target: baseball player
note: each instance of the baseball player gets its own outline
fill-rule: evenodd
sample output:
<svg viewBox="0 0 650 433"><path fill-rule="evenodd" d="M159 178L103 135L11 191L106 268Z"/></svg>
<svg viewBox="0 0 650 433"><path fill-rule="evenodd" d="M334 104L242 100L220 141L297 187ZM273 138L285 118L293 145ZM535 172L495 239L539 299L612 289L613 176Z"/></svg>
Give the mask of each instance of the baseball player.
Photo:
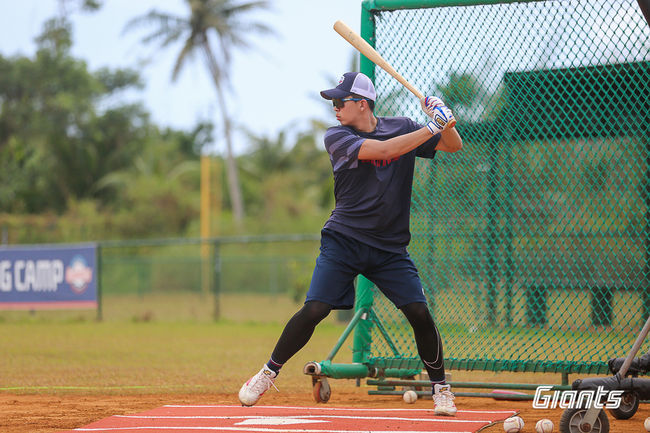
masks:
<svg viewBox="0 0 650 433"><path fill-rule="evenodd" d="M372 81L363 73L349 72L344 74L337 87L320 92L322 97L332 101L336 118L340 125L329 128L324 137L324 143L332 164L334 179L335 207L321 232L321 247L304 305L287 323L268 361L263 368L241 387L239 398L243 405L252 406L272 386L283 365L309 341L316 326L334 309L353 309L355 293L354 280L360 273L375 284L382 292L405 316L412 327L419 355L429 375L436 414L454 416L456 412L453 393L445 382L442 341L429 311L418 272L406 249L410 239L409 224L412 184L416 157L433 159L437 151L455 152L461 149L463 141L454 127L455 121L452 113L439 98L427 97L422 102L422 108L431 119L424 127L405 117L378 117L373 114L376 94Z"/></svg>

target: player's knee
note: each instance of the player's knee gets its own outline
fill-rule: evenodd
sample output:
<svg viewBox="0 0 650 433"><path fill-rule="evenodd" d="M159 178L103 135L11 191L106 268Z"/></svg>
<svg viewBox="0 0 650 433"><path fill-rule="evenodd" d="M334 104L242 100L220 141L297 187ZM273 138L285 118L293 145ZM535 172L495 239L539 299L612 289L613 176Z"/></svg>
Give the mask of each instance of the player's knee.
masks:
<svg viewBox="0 0 650 433"><path fill-rule="evenodd" d="M433 320L429 311L426 303L420 303L418 302L405 305L401 309L403 313L406 317L410 324L414 327L429 326L433 326Z"/></svg>
<svg viewBox="0 0 650 433"><path fill-rule="evenodd" d="M305 303L300 311L301 316L307 321L311 323L317 324L318 323L328 316L332 308L331 306L325 303L317 301L310 301Z"/></svg>

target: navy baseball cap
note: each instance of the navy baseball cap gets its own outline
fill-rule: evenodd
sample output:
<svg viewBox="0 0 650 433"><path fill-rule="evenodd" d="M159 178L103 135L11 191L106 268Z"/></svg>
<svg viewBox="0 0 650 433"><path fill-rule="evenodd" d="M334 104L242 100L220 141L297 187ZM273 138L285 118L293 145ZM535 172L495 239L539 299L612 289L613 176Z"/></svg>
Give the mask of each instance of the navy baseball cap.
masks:
<svg viewBox="0 0 650 433"><path fill-rule="evenodd" d="M340 99L354 93L370 100L375 101L376 97L376 92L373 84L369 77L362 73L358 72L349 72L344 74L339 81L339 83L335 88L322 91L320 93L322 97L329 100L334 99Z"/></svg>

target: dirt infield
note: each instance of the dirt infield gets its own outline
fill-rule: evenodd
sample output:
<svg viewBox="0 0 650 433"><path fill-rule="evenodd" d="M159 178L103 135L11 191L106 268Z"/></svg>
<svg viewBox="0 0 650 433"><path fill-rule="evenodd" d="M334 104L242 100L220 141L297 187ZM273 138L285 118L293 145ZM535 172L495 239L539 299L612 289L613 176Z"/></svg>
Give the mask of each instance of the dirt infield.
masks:
<svg viewBox="0 0 650 433"><path fill-rule="evenodd" d="M130 395L78 395L70 394L48 395L36 395L0 393L0 431L4 433L50 433L76 428L113 415L131 414L169 404L237 404L237 396L230 394L182 394ZM555 423L557 433L562 410L558 409L546 411L532 409L531 402L500 401L484 398L457 397L456 402L458 407L464 409L511 409L519 411L526 424L524 432L534 432L534 424L538 419L549 418ZM415 404L407 406L398 396L368 396L363 389L348 387L335 391L327 405L333 407L426 408L433 403L427 399L420 399ZM270 391L260 404L294 406L312 406L316 405L310 392L290 393L279 393ZM616 420L610 415L611 433L644 432L643 420L650 415L650 406L641 405L636 415L630 420ZM499 423L483 430L486 433L503 433L503 426Z"/></svg>

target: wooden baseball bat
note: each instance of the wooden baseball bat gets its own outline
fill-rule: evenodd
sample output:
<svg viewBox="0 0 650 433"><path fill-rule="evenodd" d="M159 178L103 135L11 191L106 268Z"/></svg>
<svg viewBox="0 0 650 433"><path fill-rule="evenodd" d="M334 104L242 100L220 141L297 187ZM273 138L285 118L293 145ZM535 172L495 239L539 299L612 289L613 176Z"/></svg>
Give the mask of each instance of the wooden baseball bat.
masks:
<svg viewBox="0 0 650 433"><path fill-rule="evenodd" d="M362 54L375 64L383 69L394 78L419 99L421 100L425 97L420 91L411 84L390 65L378 52L359 35L342 21L339 20L334 23L334 30L338 33Z"/></svg>

